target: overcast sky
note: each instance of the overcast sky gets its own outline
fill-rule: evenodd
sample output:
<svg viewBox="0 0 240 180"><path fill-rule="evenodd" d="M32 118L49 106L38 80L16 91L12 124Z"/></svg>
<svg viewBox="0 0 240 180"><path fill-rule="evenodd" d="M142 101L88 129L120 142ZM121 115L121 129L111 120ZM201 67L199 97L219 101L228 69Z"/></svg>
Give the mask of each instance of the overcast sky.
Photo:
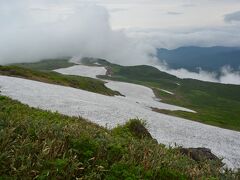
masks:
<svg viewBox="0 0 240 180"><path fill-rule="evenodd" d="M78 6L89 4L94 4L103 6L108 10L110 17L110 24L113 29L123 29L130 35L144 38L153 42L155 46L163 46L172 48L184 45L193 45L210 46L215 45L240 46L240 33L238 33L240 26L240 0L155 0L38 0L0 0L1 8L0 16L3 12L16 14L23 8L29 12L25 12L25 16L32 16L31 21L55 22L66 18L73 13ZM9 26L11 24L10 19L4 19L3 15L1 20ZM18 17L14 17L11 21L15 21L19 20ZM13 10L9 12L8 7Z"/></svg>
<svg viewBox="0 0 240 180"><path fill-rule="evenodd" d="M158 28L162 29L177 28L196 28L218 27L230 25L224 21L225 15L234 13L240 10L240 0L201 0L197 1L191 0L130 0L126 1L122 0L118 0L108 1L100 0L104 6L107 6L112 16L111 20L113 27L118 28L127 28L131 27L140 28ZM229 22L234 21L237 17L232 16L226 21ZM239 22L239 13L238 15L238 20Z"/></svg>
<svg viewBox="0 0 240 180"><path fill-rule="evenodd" d="M240 46L240 35L239 31L240 27L240 1L238 0L180 0L139 0L117 1L119 0L111 1L106 1L102 0L101 3L107 7L111 15L111 23L113 28L126 28L128 33L135 36L147 38L149 40L156 46L161 46L169 48L173 48L181 46L191 45L208 46L220 45L227 46Z"/></svg>

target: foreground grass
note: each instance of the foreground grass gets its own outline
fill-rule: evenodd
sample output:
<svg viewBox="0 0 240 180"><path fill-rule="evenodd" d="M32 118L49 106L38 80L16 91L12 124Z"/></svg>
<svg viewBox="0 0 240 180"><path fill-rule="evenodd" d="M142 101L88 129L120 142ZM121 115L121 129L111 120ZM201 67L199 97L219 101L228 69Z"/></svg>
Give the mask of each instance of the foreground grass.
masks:
<svg viewBox="0 0 240 180"><path fill-rule="evenodd" d="M89 91L105 95L114 96L114 95L118 95L121 93L112 90L108 88L105 86L103 81L90 78L77 76L63 75L56 72L48 71L45 72L41 71L33 70L21 67L15 66L0 66L0 75L3 75L17 77L33 80L42 82L55 84L72 87Z"/></svg>
<svg viewBox="0 0 240 180"><path fill-rule="evenodd" d="M154 90L155 95L161 99L161 101L166 103L180 106L188 108L193 110L198 113L193 113L178 111L156 110L159 112L180 117L186 118L207 124L230 129L240 131L240 86L206 82L190 79L183 80L176 77L160 71L153 67L144 65L140 66L128 66L130 67L116 65L102 60L99 60L98 62L109 68L112 76L99 76L99 77L112 80L134 83L150 87ZM174 93L174 95L169 94L165 92L161 91L161 89L164 89Z"/></svg>
<svg viewBox="0 0 240 180"><path fill-rule="evenodd" d="M29 107L6 97L0 96L0 179L73 179L77 178L88 179L186 179L231 179L238 178L238 175L228 171L224 173L220 173L220 166L219 162L210 161L196 162L180 154L178 149L167 148L162 145L156 143L156 141L144 136L138 136L131 131L131 127L135 124L141 124L140 120L132 120L125 125L119 126L111 131L98 126L81 118L69 117L57 113L53 113Z"/></svg>

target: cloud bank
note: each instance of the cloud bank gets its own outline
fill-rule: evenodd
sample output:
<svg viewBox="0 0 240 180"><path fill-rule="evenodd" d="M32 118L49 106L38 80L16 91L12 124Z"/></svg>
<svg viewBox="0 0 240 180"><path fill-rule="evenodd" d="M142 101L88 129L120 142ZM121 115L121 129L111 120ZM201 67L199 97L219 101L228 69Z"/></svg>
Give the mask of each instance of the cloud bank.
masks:
<svg viewBox="0 0 240 180"><path fill-rule="evenodd" d="M205 71L200 68L198 72L192 72L187 70L183 68L179 69L170 69L166 63L160 63L162 64L155 65L155 67L164 72L166 72L175 76L182 79L187 79L192 78L190 79L195 79L203 81L219 83L225 84L229 84L240 85L240 69L239 67L239 71L234 71L231 67L227 66L222 67L220 73L217 73Z"/></svg>
<svg viewBox="0 0 240 180"><path fill-rule="evenodd" d="M34 3L29 3L30 1L24 0L20 2L18 1L0 2L0 25L1 29L0 38L0 64L7 64L5 63L35 61L46 58L54 58L64 56L86 56L109 59L120 64L144 64L150 59L150 55L155 53L155 48L151 46L134 39L127 37L124 31L120 30L112 30L109 21L109 16L108 12L105 8L100 6L87 4L75 7L73 10L57 8L47 3L42 4L43 6L37 5L38 8L34 8Z"/></svg>

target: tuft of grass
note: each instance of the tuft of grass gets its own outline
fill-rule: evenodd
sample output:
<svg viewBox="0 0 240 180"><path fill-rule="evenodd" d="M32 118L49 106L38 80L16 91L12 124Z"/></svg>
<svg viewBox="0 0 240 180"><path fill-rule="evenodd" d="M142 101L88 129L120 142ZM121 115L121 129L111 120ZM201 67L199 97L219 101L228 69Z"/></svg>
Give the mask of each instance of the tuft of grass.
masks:
<svg viewBox="0 0 240 180"><path fill-rule="evenodd" d="M3 96L0 96L0 179L74 179L78 178L87 179L222 179L233 179L239 177L238 175L229 170L221 174L220 167L211 161L196 162L181 154L178 149L168 148L147 137L139 137L133 134L130 127L134 124L143 125L141 121L137 120L132 120L127 123L112 130L108 130L90 122L80 117L70 117L62 115L56 112L45 111L27 106Z"/></svg>
<svg viewBox="0 0 240 180"><path fill-rule="evenodd" d="M146 138L153 140L153 138L149 132L148 131L146 127L146 122L144 120L138 119L130 119L127 123L121 126L120 125L117 127L113 129L112 133L114 133L114 135L124 135L126 137L133 137L141 139Z"/></svg>

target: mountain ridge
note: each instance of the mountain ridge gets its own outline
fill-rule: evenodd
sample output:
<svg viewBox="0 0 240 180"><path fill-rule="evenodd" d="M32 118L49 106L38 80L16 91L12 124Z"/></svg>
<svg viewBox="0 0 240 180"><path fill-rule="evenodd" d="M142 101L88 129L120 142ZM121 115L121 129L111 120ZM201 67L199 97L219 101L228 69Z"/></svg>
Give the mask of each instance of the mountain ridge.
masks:
<svg viewBox="0 0 240 180"><path fill-rule="evenodd" d="M174 49L168 50L170 49L161 48L157 49L157 56L160 61L165 61L169 66L171 68L175 69L184 68L191 71L197 72L199 70L196 68L202 68L203 70L219 72L223 66L229 65L233 70L239 70L240 62L240 47L231 47L217 46L209 47L187 46L183 46L185 47L181 47Z"/></svg>

